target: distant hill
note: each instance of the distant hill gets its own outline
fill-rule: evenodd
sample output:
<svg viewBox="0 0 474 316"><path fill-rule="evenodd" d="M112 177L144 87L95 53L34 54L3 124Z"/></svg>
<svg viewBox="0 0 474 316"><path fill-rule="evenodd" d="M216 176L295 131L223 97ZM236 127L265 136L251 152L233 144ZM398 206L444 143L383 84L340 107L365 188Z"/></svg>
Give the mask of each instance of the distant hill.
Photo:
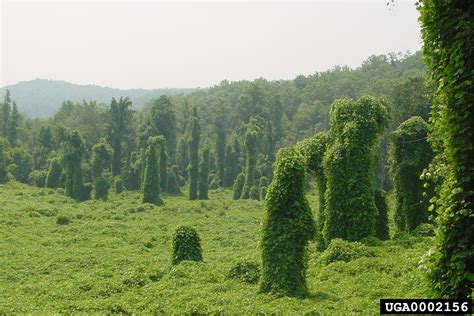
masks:
<svg viewBox="0 0 474 316"><path fill-rule="evenodd" d="M54 115L64 101L69 100L76 102L89 101L96 101L100 104L110 104L112 97L118 98L122 96L131 98L134 108L140 108L148 101L153 98L158 97L164 94L167 95L186 94L199 89L155 89L151 90L143 89L134 89L126 90L116 89L94 85L80 85L62 81L52 80L36 79L34 80L20 82L16 84L0 88L0 100L2 100L7 88L10 90L12 97L16 102L20 111L30 117L45 117Z"/></svg>

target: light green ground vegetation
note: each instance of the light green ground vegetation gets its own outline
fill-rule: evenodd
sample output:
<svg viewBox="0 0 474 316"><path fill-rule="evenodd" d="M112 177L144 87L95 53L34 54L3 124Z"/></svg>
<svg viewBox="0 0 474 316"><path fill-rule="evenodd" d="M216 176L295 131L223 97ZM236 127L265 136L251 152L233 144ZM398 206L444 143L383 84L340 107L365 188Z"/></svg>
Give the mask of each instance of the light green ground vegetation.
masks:
<svg viewBox="0 0 474 316"><path fill-rule="evenodd" d="M316 252L314 241L310 245L307 278L309 296L304 299L274 297L258 293L258 284L241 282L238 278L228 278L229 271L241 261L259 263L260 253L258 246L260 223L263 217L264 201L232 200L232 191L220 189L210 191L210 201L188 201L186 192L179 196L163 195L165 206L143 204L140 192L109 193L109 201L89 201L78 203L55 190L37 188L12 182L0 187L0 314L31 313L111 313L115 312L144 314L159 313L223 312L236 314L275 313L318 313L323 315L352 314L378 314L380 298L422 298L428 296L424 275L418 268L419 261L433 243L431 237L405 237L365 248L370 256L357 256L351 262L337 261L328 263L324 254ZM183 262L173 267L170 262L173 233L178 225L189 225L196 229L201 239L203 262ZM314 213L317 207L318 196L311 193L307 195Z"/></svg>

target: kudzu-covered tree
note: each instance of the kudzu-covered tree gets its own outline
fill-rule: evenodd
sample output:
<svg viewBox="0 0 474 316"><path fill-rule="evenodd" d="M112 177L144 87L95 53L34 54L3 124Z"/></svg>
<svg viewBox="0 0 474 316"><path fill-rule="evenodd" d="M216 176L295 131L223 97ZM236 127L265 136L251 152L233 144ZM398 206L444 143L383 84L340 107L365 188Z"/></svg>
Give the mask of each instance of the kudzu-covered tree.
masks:
<svg viewBox="0 0 474 316"><path fill-rule="evenodd" d="M423 195L424 191L423 181L420 178L425 168L427 168L433 157L433 153L427 138L428 136L428 124L420 117L412 117L401 124L392 134L392 144L390 153L390 157L392 180L394 186L396 202L395 213L395 222L398 232L412 231L420 224L428 221L428 215L429 199Z"/></svg>
<svg viewBox="0 0 474 316"><path fill-rule="evenodd" d="M323 163L327 179L326 202L326 222L323 233L326 244L336 237L350 241L358 241L366 237L375 236L376 228L377 210L373 191L375 187L375 169L376 147L379 137L387 125L388 117L387 109L383 101L370 96L364 96L356 101L348 99L339 99L334 102L331 109L331 136L333 140L324 157Z"/></svg>
<svg viewBox="0 0 474 316"><path fill-rule="evenodd" d="M258 186L255 185L251 187L249 195L249 198L253 200L259 200L260 198L260 191Z"/></svg>
<svg viewBox="0 0 474 316"><path fill-rule="evenodd" d="M245 175L242 173L240 173L237 177L234 183L233 188L233 199L236 200L240 199L241 193L242 195L242 191L245 181Z"/></svg>
<svg viewBox="0 0 474 316"><path fill-rule="evenodd" d="M201 241L197 232L194 228L187 226L179 226L176 230L172 240L173 245L172 260L172 264L175 265L185 260L190 261L202 261L202 256Z"/></svg>
<svg viewBox="0 0 474 316"><path fill-rule="evenodd" d="M223 185L225 179L226 155L225 157L226 151L226 133L224 125L224 118L221 114L217 119L215 125L215 129L216 137L215 148L217 161L217 173L219 181L219 185Z"/></svg>
<svg viewBox="0 0 474 316"><path fill-rule="evenodd" d="M168 192L168 158L167 151L166 140L163 136L159 136L160 160L160 188L161 192Z"/></svg>
<svg viewBox="0 0 474 316"><path fill-rule="evenodd" d="M261 186L260 189L260 200L265 201L267 193L267 187L265 186Z"/></svg>
<svg viewBox="0 0 474 316"><path fill-rule="evenodd" d="M432 137L437 153L433 174L443 174L443 183L436 191L437 195L433 204L437 214L436 221L438 225L436 245L429 261L428 269L432 287L436 297L449 298L472 298L474 268L473 264L474 244L474 158L474 148L473 144L474 134L474 84L472 83L474 64L473 35L474 29L474 1L423 0L419 2L420 20L422 32L424 62L431 70L431 80L437 89L435 102L432 110L434 127Z"/></svg>
<svg viewBox="0 0 474 316"><path fill-rule="evenodd" d="M200 200L204 200L208 199L209 179L209 148L205 147L202 152L202 158L199 167L199 198Z"/></svg>
<svg viewBox="0 0 474 316"><path fill-rule="evenodd" d="M56 189L60 187L61 187L61 179L63 168L60 158L55 157L55 158L51 158L50 165L46 179L46 186L47 188Z"/></svg>
<svg viewBox="0 0 474 316"><path fill-rule="evenodd" d="M8 180L7 157L7 155L8 145L6 139L0 138L0 184L5 184Z"/></svg>
<svg viewBox="0 0 474 316"><path fill-rule="evenodd" d="M306 168L315 178L319 201L319 205L316 216L316 241L318 250L322 250L327 247L327 243L325 242L323 233L326 221L326 202L325 197L327 185L327 180L323 164L323 159L326 151L330 143L330 137L328 132L319 132L312 137L299 142L296 147L303 156L305 161Z"/></svg>
<svg viewBox="0 0 474 316"><path fill-rule="evenodd" d="M225 166L224 188L225 187L232 187L238 168L238 158L237 153L233 150L232 145L226 145Z"/></svg>
<svg viewBox="0 0 474 316"><path fill-rule="evenodd" d="M116 195L117 194L119 194L123 192L123 182L121 178L121 177L116 176L118 177L115 177L114 186Z"/></svg>
<svg viewBox="0 0 474 316"><path fill-rule="evenodd" d="M183 176L187 181L188 175L187 168L189 164L189 150L188 143L186 137L182 136L184 137L179 138L177 147L178 147L177 163L178 165L179 171L179 175Z"/></svg>
<svg viewBox="0 0 474 316"><path fill-rule="evenodd" d="M78 201L84 201L90 199L91 187L84 184L83 177L82 161L85 150L82 138L78 131L75 130L71 132L66 132L65 139L63 158L65 173L65 191L66 195Z"/></svg>
<svg viewBox="0 0 474 316"><path fill-rule="evenodd" d="M124 98L121 97L118 101L114 98L112 98L111 104L108 115L108 139L113 149L112 168L112 175L115 176L121 175L122 153L123 152L122 148L127 139L131 139L132 129L131 131L132 119L132 109L131 111L132 102L128 97Z"/></svg>
<svg viewBox="0 0 474 316"><path fill-rule="evenodd" d="M148 144L145 155L146 160L145 165L143 188L143 202L158 205L162 205L163 201L160 196L160 187L159 160L158 151L160 150L159 145L160 141L160 137L156 136L151 136L148 141Z"/></svg>
<svg viewBox="0 0 474 316"><path fill-rule="evenodd" d="M246 157L245 180L244 186L242 190L241 199L248 199L249 197L251 187L254 185L256 169L257 157L257 133L253 129L249 129L246 134L245 139Z"/></svg>
<svg viewBox="0 0 474 316"><path fill-rule="evenodd" d="M110 185L104 174L105 169L110 169L111 164L113 155L113 150L111 146L104 140L92 147L92 175L94 182L94 195L95 199L99 199L108 200L108 192Z"/></svg>
<svg viewBox="0 0 474 316"><path fill-rule="evenodd" d="M266 212L263 222L261 245L262 249L262 275L260 289L264 292L270 292L281 295L301 297L307 295L306 273L307 261L307 248L309 241L314 238L315 230L315 225L311 209L304 193L305 175L304 159L294 148L281 148L277 154L274 175L273 179L268 189L266 200Z"/></svg>
<svg viewBox="0 0 474 316"><path fill-rule="evenodd" d="M386 200L386 193L381 189L374 189L375 198L375 202L378 213L376 221L376 237L381 240L386 240L390 239L389 233L388 218L388 206Z"/></svg>
<svg viewBox="0 0 474 316"><path fill-rule="evenodd" d="M179 170L177 166L175 165L173 165L171 169L171 172L168 173L168 186L167 184L168 189L168 193L173 194L180 194L181 192L179 184Z"/></svg>
<svg viewBox="0 0 474 316"><path fill-rule="evenodd" d="M191 135L188 142L189 162L188 170L189 174L189 200L196 200L198 197L198 189L199 171L198 167L199 161L199 154L200 130L200 126L199 119L197 115L197 109L193 107L193 117L191 117L190 122Z"/></svg>
<svg viewBox="0 0 474 316"><path fill-rule="evenodd" d="M13 175L16 180L23 183L28 183L30 174L33 169L33 157L25 148L21 147L16 147L11 149L9 153L10 155L11 163L8 167L8 170L11 175Z"/></svg>
<svg viewBox="0 0 474 316"><path fill-rule="evenodd" d="M170 164L175 164L176 160L176 148L177 144L176 133L176 117L170 97L165 95L163 95L156 99L152 100L151 103L150 124L153 129L153 135L162 135L166 140L166 152L167 152Z"/></svg>
<svg viewBox="0 0 474 316"><path fill-rule="evenodd" d="M15 147L17 145L18 131L18 126L19 114L16 102L13 102L12 110L10 115L9 116L7 124L7 138L9 142L11 147Z"/></svg>

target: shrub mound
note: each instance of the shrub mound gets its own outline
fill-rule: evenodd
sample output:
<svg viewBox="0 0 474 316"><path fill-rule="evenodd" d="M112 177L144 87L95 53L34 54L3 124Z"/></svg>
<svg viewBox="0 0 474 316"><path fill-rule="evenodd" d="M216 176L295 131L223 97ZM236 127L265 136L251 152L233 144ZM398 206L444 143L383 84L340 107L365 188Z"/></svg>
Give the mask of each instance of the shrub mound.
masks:
<svg viewBox="0 0 474 316"><path fill-rule="evenodd" d="M260 276L260 270L258 265L254 263L246 261L241 261L243 262L239 262L232 266L227 275L227 278L232 279L236 279L249 284L254 284L258 283Z"/></svg>
<svg viewBox="0 0 474 316"><path fill-rule="evenodd" d="M374 257L375 255L374 251L360 242L349 242L342 239L336 238L331 241L327 249L323 253L321 259L325 264L329 264L333 262L340 261L348 262L362 257Z"/></svg>
<svg viewBox="0 0 474 316"><path fill-rule="evenodd" d="M174 265L179 263L184 260L195 261L202 261L202 254L199 236L194 228L186 226L179 226L176 230L173 239L173 245L172 264Z"/></svg>

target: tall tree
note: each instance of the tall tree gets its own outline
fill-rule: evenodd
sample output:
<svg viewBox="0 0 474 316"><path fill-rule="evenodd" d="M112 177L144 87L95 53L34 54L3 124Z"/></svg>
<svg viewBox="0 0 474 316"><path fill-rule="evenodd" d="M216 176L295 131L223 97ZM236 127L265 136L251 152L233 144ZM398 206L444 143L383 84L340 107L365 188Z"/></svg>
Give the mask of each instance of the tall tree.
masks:
<svg viewBox="0 0 474 316"><path fill-rule="evenodd" d="M81 136L78 131L75 130L71 132L67 132L65 136L65 142L64 146L63 159L65 170L65 174L66 178L65 183L65 192L67 196L69 196L78 201L88 200L90 198L91 188L84 185L82 165L82 161L85 150L84 144Z"/></svg>
<svg viewBox="0 0 474 316"><path fill-rule="evenodd" d="M198 167L199 161L199 146L201 129L200 128L199 118L197 114L197 110L195 106L193 109L193 115L190 119L190 127L191 133L190 138L188 142L189 162L188 170L189 174L189 200L196 200L198 197L198 185L199 171Z"/></svg>
<svg viewBox="0 0 474 316"><path fill-rule="evenodd" d="M130 138L131 134L132 110L131 111L132 102L128 97L124 98L121 97L118 101L114 98L112 98L111 105L109 110L108 133L108 139L113 149L112 168L112 175L114 176L121 175L122 160L122 147L127 138Z"/></svg>
<svg viewBox="0 0 474 316"><path fill-rule="evenodd" d="M176 117L170 97L163 95L157 99L151 100L150 124L154 130L154 135L161 135L165 137L166 141L166 148L168 155L169 164L172 165L176 163L176 152L177 140L176 135L177 131L176 122Z"/></svg>
<svg viewBox="0 0 474 316"><path fill-rule="evenodd" d="M242 192L241 199L248 199L249 197L251 187L254 185L256 169L257 157L257 132L253 128L249 127L246 134L245 138L246 158L245 179L245 183Z"/></svg>
<svg viewBox="0 0 474 316"><path fill-rule="evenodd" d="M434 122L434 132L432 136L437 154L434 174L445 175L442 185L437 189L437 198L434 205L437 215L437 239L435 248L430 259L429 274L432 287L437 297L448 298L472 298L472 292L474 276L474 161L474 86L473 82L474 56L473 42L474 32L474 1L423 0L419 2L420 20L422 29L423 49L423 59L426 65L431 68L431 79L436 88L436 100L432 110Z"/></svg>
<svg viewBox="0 0 474 316"><path fill-rule="evenodd" d="M217 172L219 180L219 185L224 185L225 171L225 161L226 139L226 133L224 125L225 123L222 116L220 116L215 123L216 143L215 141L216 147L215 149L217 158Z"/></svg>
<svg viewBox="0 0 474 316"><path fill-rule="evenodd" d="M200 200L204 200L208 199L209 179L209 147L206 145L204 149L202 151L202 156L201 161L199 167L199 198Z"/></svg>
<svg viewBox="0 0 474 316"><path fill-rule="evenodd" d="M160 189L159 158L158 154L160 138L156 137L150 137L148 142L148 146L145 153L146 159L146 164L144 173L143 192L143 203L151 203L157 205L162 205L163 201L160 196Z"/></svg>
<svg viewBox="0 0 474 316"><path fill-rule="evenodd" d="M103 172L110 168L111 163L113 155L113 150L111 146L104 140L92 147L92 174L94 182L95 199L100 199L107 200L108 196L108 189L111 187Z"/></svg>

